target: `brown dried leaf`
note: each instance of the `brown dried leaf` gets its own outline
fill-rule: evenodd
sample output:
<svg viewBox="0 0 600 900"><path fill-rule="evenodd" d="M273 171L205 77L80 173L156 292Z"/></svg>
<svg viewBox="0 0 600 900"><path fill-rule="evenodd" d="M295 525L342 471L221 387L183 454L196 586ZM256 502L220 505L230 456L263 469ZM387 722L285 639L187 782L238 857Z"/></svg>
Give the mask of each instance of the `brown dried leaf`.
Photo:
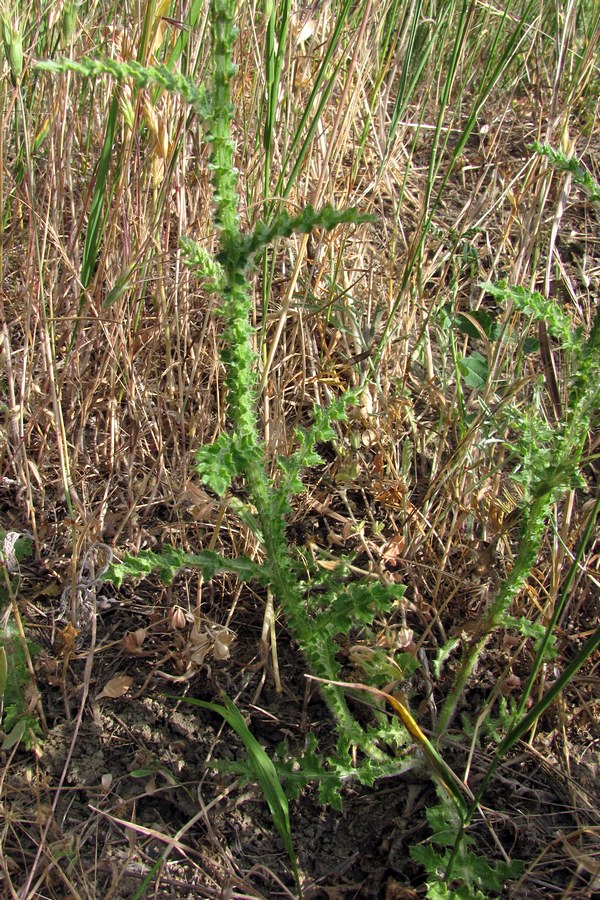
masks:
<svg viewBox="0 0 600 900"><path fill-rule="evenodd" d="M332 571L339 567L342 563L338 560L331 560L317 559L317 564L321 569Z"/></svg>
<svg viewBox="0 0 600 900"><path fill-rule="evenodd" d="M65 627L59 631L56 646L57 652L62 656L69 656L74 652L75 646L75 642L79 632L70 622Z"/></svg>
<svg viewBox="0 0 600 900"><path fill-rule="evenodd" d="M229 629L223 628L221 629L214 629L213 633L214 643L213 653L215 660L219 661L229 659L230 655L230 646L234 639L235 635Z"/></svg>
<svg viewBox="0 0 600 900"><path fill-rule="evenodd" d="M405 537L401 534L397 534L388 541L384 548L381 558L388 563L393 566L397 565L398 558L403 552L405 545Z"/></svg>
<svg viewBox="0 0 600 900"><path fill-rule="evenodd" d="M212 647L212 641L209 635L204 632L199 632L195 625L192 631L192 640L191 642L194 648L193 652L190 655L190 661L197 665L202 665L206 657L209 653Z"/></svg>
<svg viewBox="0 0 600 900"><path fill-rule="evenodd" d="M128 652L134 654L138 654L140 653L147 634L146 630L142 628L132 632L128 632L123 636L122 641L123 648Z"/></svg>
<svg viewBox="0 0 600 900"><path fill-rule="evenodd" d="M133 677L126 675L117 675L108 681L101 692L97 697L98 700L104 698L117 699L125 695L130 688L133 682Z"/></svg>
<svg viewBox="0 0 600 900"><path fill-rule="evenodd" d="M219 510L219 504L202 489L197 486L192 482L188 482L185 487L179 498L180 502L189 505L190 512L197 521L204 522L216 522L217 517Z"/></svg>

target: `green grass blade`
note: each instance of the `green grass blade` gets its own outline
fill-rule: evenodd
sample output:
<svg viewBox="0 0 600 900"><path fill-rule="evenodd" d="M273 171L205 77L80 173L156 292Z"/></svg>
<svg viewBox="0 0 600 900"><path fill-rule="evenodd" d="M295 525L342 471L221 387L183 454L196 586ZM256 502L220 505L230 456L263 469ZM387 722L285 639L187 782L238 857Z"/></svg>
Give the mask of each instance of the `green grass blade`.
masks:
<svg viewBox="0 0 600 900"><path fill-rule="evenodd" d="M95 267L103 231L103 224L105 205L105 193L113 147L119 106L117 96L114 94L107 119L104 141L99 161L82 258L81 275L81 281L84 289L89 286Z"/></svg>
<svg viewBox="0 0 600 900"><path fill-rule="evenodd" d="M319 124L322 112L336 83L338 73L345 60L343 58L338 61L335 71L331 73L329 68L331 60L341 40L344 28L354 5L353 0L345 0L318 71L314 77L312 89L303 114L296 128L293 139L285 154L282 162L281 173L274 191L274 197L288 197L310 147L315 132ZM305 129L313 113L316 103L317 107L306 134ZM286 177L286 171L292 160L293 164L291 172Z"/></svg>
<svg viewBox="0 0 600 900"><path fill-rule="evenodd" d="M150 47L150 39L154 26L155 18L156 0L147 0L143 18L141 33L137 48L137 60L140 64L144 64L147 60Z"/></svg>
<svg viewBox="0 0 600 900"><path fill-rule="evenodd" d="M193 0L191 5L175 43L166 63L168 69L172 69L176 63L181 57L189 43L190 37L197 23L204 6L203 0Z"/></svg>
<svg viewBox="0 0 600 900"><path fill-rule="evenodd" d="M507 752L531 729L560 693L564 690L587 660L591 658L600 646L600 625L576 654L560 676L526 715L506 736L498 746L494 757L479 788L477 795L470 808L468 818L469 820L480 802L493 775Z"/></svg>
<svg viewBox="0 0 600 900"><path fill-rule="evenodd" d="M0 709L1 709L4 698L7 680L8 669L6 652L4 647L0 645Z"/></svg>
<svg viewBox="0 0 600 900"><path fill-rule="evenodd" d="M555 699L570 682L582 666L596 651L600 645L600 625L576 654L560 676L551 686L539 701L535 704L524 718L509 732L499 745L497 749L497 757L499 761L529 729L533 726Z"/></svg>
<svg viewBox="0 0 600 900"><path fill-rule="evenodd" d="M575 556L563 587L559 601L556 603L553 615L547 626L545 634L539 648L530 673L525 690L519 704L519 713L523 715L528 700L531 695L539 670L544 661L547 648L551 637L558 622L562 615L575 578L579 571L579 567L586 547L594 531L596 521L600 507L600 493L597 498L588 522L585 533Z"/></svg>
<svg viewBox="0 0 600 900"><path fill-rule="evenodd" d="M276 20L277 15L275 3L273 4L267 27L265 39L265 58L266 76L265 95L266 101L265 108L265 123L263 133L263 144L265 151L264 195L266 204L268 201L272 152L280 83L288 32L291 9L291 0L285 0L280 16L279 32L275 40Z"/></svg>
<svg viewBox="0 0 600 900"><path fill-rule="evenodd" d="M401 27L402 34L407 30L407 36L398 88L390 123L385 151L381 163L382 167L392 147L397 128L401 118L405 113L440 33L443 29L446 19L445 10L441 11L436 17L435 29L429 38L419 43L418 37L428 25L422 21L422 2L418 2L411 10L405 13ZM415 60L415 46L420 50L418 56Z"/></svg>
<svg viewBox="0 0 600 900"><path fill-rule="evenodd" d="M299 874L296 856L292 841L288 802L282 787L273 762L250 731L243 717L233 702L223 693L223 706L189 697L181 698L187 703L212 711L223 717L243 742L247 751L251 768L267 802L275 825L291 861L298 890L301 895Z"/></svg>

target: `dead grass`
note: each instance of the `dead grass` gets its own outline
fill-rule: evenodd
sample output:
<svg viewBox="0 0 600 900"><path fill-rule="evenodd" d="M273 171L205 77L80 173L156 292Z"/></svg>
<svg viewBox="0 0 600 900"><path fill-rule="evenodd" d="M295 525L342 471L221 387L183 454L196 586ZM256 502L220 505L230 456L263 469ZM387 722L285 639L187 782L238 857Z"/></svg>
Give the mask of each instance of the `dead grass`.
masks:
<svg viewBox="0 0 600 900"><path fill-rule="evenodd" d="M2 750L1 800L4 810L0 869L6 897L129 897L151 869L151 844L179 861L151 880L155 896L278 896L286 890L241 855L217 807L234 808L235 785L219 786L204 766L219 738L201 744L187 810L172 804L159 824L137 823L136 809L170 783L184 750L164 748L159 775L132 794L130 773L143 755L144 736L123 719L124 698L109 713L96 697L112 675L129 672L140 718L150 714L155 686L198 688L204 680L235 693L243 704L258 703L277 732L291 728L295 740L320 715L302 704L301 662L283 655L283 682L296 714L279 709L269 685L267 634L261 634L264 600L226 580L209 587L186 579L172 587L97 591L90 623L75 635L57 615L61 591L80 596L84 556L99 541L120 552L170 543L192 549L220 544L251 555L257 550L241 523L198 487L192 453L224 426L223 374L218 363L219 323L211 296L200 291L182 265L177 240L187 234L212 247L209 179L197 124L175 98L128 95L126 87L43 76L28 66L19 89L4 74L0 94L2 121L2 419L0 457L1 527L33 535L37 561L20 588L21 616L42 650L37 660L38 688L49 726L36 751ZM532 140L572 142L578 156L598 179L597 70L593 54L568 27L559 61L547 33L550 10L541 3L518 79L507 76L492 93L458 157L452 151L472 102L470 68L446 113L448 142L432 180L430 149L444 75L431 64L387 142L402 53L397 45L374 86L386 4L360 3L333 58L341 68L286 203L292 210L329 201L376 213L377 225L287 241L276 249L256 284L255 322L264 371L260 395L268 454L290 449L294 426L306 422L308 411L368 375L366 398L320 470L308 474L308 490L291 517L303 540L329 553L356 551L356 565L405 582L408 599L400 620L377 623L383 645L395 646L407 630L438 702L444 695L447 673L433 680L427 663L448 638L473 628L515 555L512 514L519 499L507 473L506 449L496 442L480 403L541 403L549 421L560 414L568 377L565 361L541 334L541 351L524 356L520 322L502 312L498 320L516 339L478 345L508 388L502 399L468 389L459 397L444 311L496 313L477 284L500 276L558 297L577 325L588 328L597 298L600 270L597 208L527 149ZM591 663L521 751L525 766L552 765L552 779L565 779L560 837L539 825L516 896L556 896L554 866L566 867L560 896L584 897L598 885L597 795L579 786L598 765L596 661ZM244 221L254 222L263 215L262 91L264 20L245 3L241 13L236 128ZM598 485L597 438L591 436L585 474L589 490L575 492L559 505L541 557L513 615L536 619L550 614ZM271 189L290 173L281 169L332 32L338 4L319 3L309 13L311 37L299 44L295 22L286 59L271 164ZM532 662L531 643L506 636L490 645L466 699L466 710L477 720L489 699L519 691ZM598 621L598 539L591 543L557 632L557 671ZM104 229L90 283L81 287L81 263L94 192L94 175L113 96L133 114L134 129L120 116L107 179ZM97 8L81 12L69 54L135 55L140 20ZM31 9L24 39L27 62L48 53L61 24ZM203 79L209 65L202 15L189 40L186 64ZM97 769L81 774L51 755L54 739L76 759L103 747ZM230 658L215 656L215 631L227 627L237 634ZM153 753L178 730L164 722L148 739ZM420 684L421 714L429 728L433 700ZM426 234L423 227L450 165L452 169ZM112 773L121 746L135 757ZM171 42L181 31L167 19L160 25ZM186 623L174 629L170 609L181 607ZM199 635L212 635L202 659L197 655ZM543 671L538 690L555 677L551 665ZM470 66L484 65L485 38ZM190 779L194 766L187 757L180 770ZM204 836L185 843L199 822ZM467 338L458 334L456 352L464 353ZM127 636L145 632L137 649ZM207 777L212 799L203 801Z"/></svg>

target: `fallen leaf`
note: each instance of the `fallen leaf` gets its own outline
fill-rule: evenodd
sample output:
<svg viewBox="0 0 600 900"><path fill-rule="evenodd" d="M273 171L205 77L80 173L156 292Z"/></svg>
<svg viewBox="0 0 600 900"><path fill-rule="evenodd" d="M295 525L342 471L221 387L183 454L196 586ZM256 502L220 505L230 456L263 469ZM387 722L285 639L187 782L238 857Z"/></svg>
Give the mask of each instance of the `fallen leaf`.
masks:
<svg viewBox="0 0 600 900"><path fill-rule="evenodd" d="M339 567L342 563L338 560L327 560L321 559L316 561L318 566L322 569L332 571Z"/></svg>
<svg viewBox="0 0 600 900"><path fill-rule="evenodd" d="M142 650L142 646L145 640L147 633L145 629L141 628L133 632L128 632L123 636L122 641L123 648L128 652L134 654L140 654Z"/></svg>
<svg viewBox="0 0 600 900"><path fill-rule="evenodd" d="M384 547L381 559L393 566L397 565L398 558L403 552L405 545L405 540L403 534L397 534L389 540Z"/></svg>
<svg viewBox="0 0 600 900"><path fill-rule="evenodd" d="M418 893L411 888L402 885L391 877L387 882L386 887L385 900L418 900Z"/></svg>
<svg viewBox="0 0 600 900"><path fill-rule="evenodd" d="M206 657L210 651L212 646L212 641L208 634L201 632L195 626L192 630L192 638L191 642L194 649L190 655L190 661L199 666L203 664Z"/></svg>
<svg viewBox="0 0 600 900"><path fill-rule="evenodd" d="M125 695L130 688L133 682L133 677L126 675L118 675L110 679L96 699L98 700L104 698L117 699Z"/></svg>
<svg viewBox="0 0 600 900"><path fill-rule="evenodd" d="M74 652L75 646L75 642L79 632L70 622L64 628L59 631L56 646L57 652L62 656L69 656Z"/></svg>
<svg viewBox="0 0 600 900"><path fill-rule="evenodd" d="M224 629L215 629L213 633L214 641L214 646L213 653L215 660L219 661L229 659L230 655L230 646L235 637L233 633L228 629L222 628Z"/></svg>

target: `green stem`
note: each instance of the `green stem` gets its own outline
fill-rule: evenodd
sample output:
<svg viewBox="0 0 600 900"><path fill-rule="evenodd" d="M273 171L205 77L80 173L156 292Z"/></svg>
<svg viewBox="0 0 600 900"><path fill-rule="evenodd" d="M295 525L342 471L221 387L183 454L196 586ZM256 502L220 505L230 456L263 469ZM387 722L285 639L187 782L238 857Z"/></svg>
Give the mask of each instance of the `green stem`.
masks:
<svg viewBox="0 0 600 900"><path fill-rule="evenodd" d="M502 585L496 598L480 625L478 632L466 649L453 685L441 711L437 727L437 733L442 734L447 730L454 716L459 702L481 654L495 629L501 624L504 615L526 581L537 558L541 545L551 505L551 495L547 493L535 499L526 518L522 529L520 547L512 571Z"/></svg>
<svg viewBox="0 0 600 900"><path fill-rule="evenodd" d="M237 175L234 166L234 150L231 134L232 112L230 85L235 69L231 60L235 35L233 23L236 7L236 0L211 0L211 12L214 62L211 125L213 187L215 192L216 223L220 231L220 250L218 257L224 276L222 315L225 322L222 357L226 371L228 415L236 434L241 472L257 512L274 595L281 604L291 630L299 642L312 670L324 678L334 680L338 673L325 663L327 652L320 652L319 641L331 639L316 634L294 575L286 541L284 518L275 507L273 486L264 465L264 447L259 438L256 392L257 355L253 348L251 287L244 273L254 253L252 242L246 241L240 231L237 204ZM323 693L344 735L357 742L374 757L380 755L353 718L340 687L324 686ZM290 228L300 223L290 222Z"/></svg>
<svg viewBox="0 0 600 900"><path fill-rule="evenodd" d="M546 631L537 653L526 687L518 707L518 715L523 716L534 686L539 670L545 659L546 650L557 623L563 612L575 578L579 571L584 552L593 533L600 508L600 494L599 492L589 518L586 530L573 559L568 575L562 588L559 600L556 604L552 617L546 627Z"/></svg>

